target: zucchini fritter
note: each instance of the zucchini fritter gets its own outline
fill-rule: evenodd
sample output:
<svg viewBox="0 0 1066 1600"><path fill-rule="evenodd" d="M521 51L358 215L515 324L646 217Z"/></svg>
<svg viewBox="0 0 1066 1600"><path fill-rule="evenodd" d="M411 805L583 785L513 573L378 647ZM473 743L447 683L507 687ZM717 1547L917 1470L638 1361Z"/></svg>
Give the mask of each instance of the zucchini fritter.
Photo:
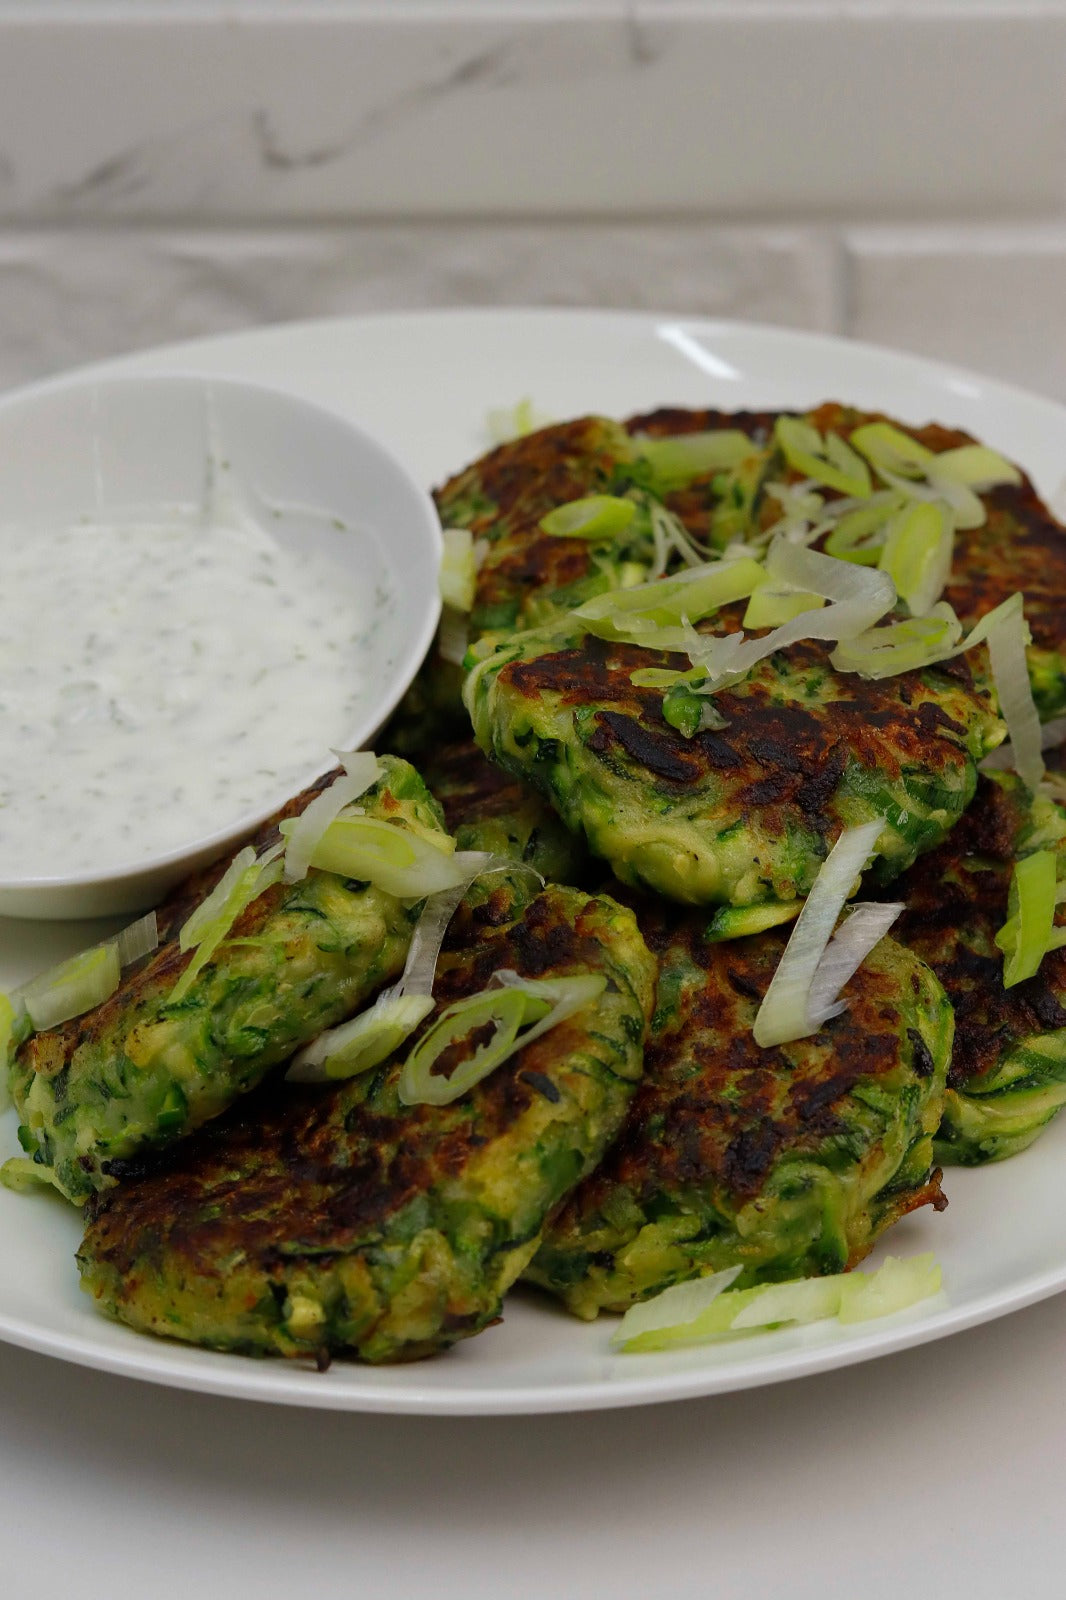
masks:
<svg viewBox="0 0 1066 1600"><path fill-rule="evenodd" d="M458 742L439 744L433 753L423 758L421 769L426 781L443 810L446 825L461 850L484 850L528 864L550 883L579 884L587 873L587 857L580 843L535 789L486 759L471 737Z"/></svg>
<svg viewBox="0 0 1066 1600"><path fill-rule="evenodd" d="M525 1277L557 1294L573 1313L589 1319L605 1308L620 1310L677 1282L732 1266L742 1267L738 1285L840 1271L861 1259L885 1227L926 1201L942 1207L938 1171L931 1171L932 1137L940 1119L952 1034L952 1010L930 969L891 939L883 939L844 990L851 1007L807 1039L762 1051L752 1039L752 1023L788 936L782 929L724 945L708 941L704 918L655 903L639 906L639 924L660 963L658 995L646 1045L645 1074L622 1134L597 1171L581 1185L549 1227Z"/></svg>
<svg viewBox="0 0 1066 1600"><path fill-rule="evenodd" d="M266 1071L323 1031L354 1013L371 994L401 971L419 909L373 886L312 869L304 881L273 886L250 904L182 999L167 1001L191 955L180 951L176 936L184 919L165 907L161 919L166 943L129 973L113 996L91 1013L31 1038L18 1053L12 1072L12 1089L27 1146L54 1170L59 1187L76 1203L113 1182L112 1164L149 1146L166 1144L192 1131L260 1082ZM394 758L383 758L384 777L361 801L369 815L440 834L440 811L414 768ZM221 874L225 864L177 892L176 902L186 913ZM255 839L259 850L278 840L278 816ZM299 812L314 794L306 792L280 815Z"/></svg>
<svg viewBox="0 0 1066 1600"><path fill-rule="evenodd" d="M109 1313L140 1329L242 1354L324 1355L342 1350L374 1363L424 1357L480 1330L498 1315L501 1298L535 1251L547 1216L601 1157L620 1126L640 1074L642 1041L653 992L654 965L629 909L567 889L547 888L512 923L505 884L477 908L466 902L454 921L438 970L437 997L444 1004L484 988L494 970L508 967L536 979L582 972L604 973L609 985L598 1001L533 1042L449 1107L403 1106L396 1097L400 1060L336 1086L308 1088L271 1084L175 1150L168 1167L98 1198L79 1256L83 1284Z"/></svg>
<svg viewBox="0 0 1066 1600"><path fill-rule="evenodd" d="M934 969L956 1010L956 1036L943 1120L935 1143L938 1161L974 1166L1006 1157L1028 1147L1066 1102L1066 947L1045 954L1037 975L1006 990L1003 986L1003 958L994 938L1008 917L1008 896L1014 858L1045 847L1058 851L1060 876L1066 876L1066 809L1040 796L1033 800L1015 773L995 772L981 775L975 801L947 841L897 886L908 908L894 928L895 935ZM1066 923L1066 907L1058 907L1057 925Z"/></svg>
<svg viewBox="0 0 1066 1600"><path fill-rule="evenodd" d="M479 745L502 765L532 782L622 881L689 903L716 902L744 906L805 896L841 829L885 816L872 872L885 882L942 839L974 795L977 760L1003 739L988 688L973 679L966 659L876 682L831 671L825 646L805 642L764 660L740 683L714 696L727 727L686 738L665 721L661 691L633 686L630 674L638 668L685 665L679 657L588 637L578 623L556 622L505 640L470 673L464 690Z"/></svg>

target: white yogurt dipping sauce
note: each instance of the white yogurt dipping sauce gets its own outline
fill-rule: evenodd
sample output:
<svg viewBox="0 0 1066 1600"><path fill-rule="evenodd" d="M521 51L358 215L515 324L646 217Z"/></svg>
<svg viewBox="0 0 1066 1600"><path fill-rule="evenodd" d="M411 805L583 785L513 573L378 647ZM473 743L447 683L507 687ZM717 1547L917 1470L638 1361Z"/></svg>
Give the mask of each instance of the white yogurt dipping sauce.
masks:
<svg viewBox="0 0 1066 1600"><path fill-rule="evenodd" d="M131 867L223 830L281 800L330 764L329 748L343 742L355 720L366 679L366 656L387 606L377 552L366 540L366 580L323 550L321 536L296 549L234 506L217 504L209 515L153 513L135 522L94 521L55 529L0 529L0 880L69 876ZM363 537L339 530L337 540Z"/></svg>

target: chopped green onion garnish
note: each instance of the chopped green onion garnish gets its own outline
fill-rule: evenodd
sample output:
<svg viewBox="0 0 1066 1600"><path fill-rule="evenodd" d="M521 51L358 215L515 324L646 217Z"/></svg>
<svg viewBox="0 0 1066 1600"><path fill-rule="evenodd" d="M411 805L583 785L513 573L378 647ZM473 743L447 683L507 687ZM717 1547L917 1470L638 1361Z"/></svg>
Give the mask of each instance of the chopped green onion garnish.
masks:
<svg viewBox="0 0 1066 1600"><path fill-rule="evenodd" d="M440 594L444 603L459 612L469 612L473 606L476 592L477 568L474 550L473 534L467 528L444 528L443 533L443 548L439 579Z"/></svg>
<svg viewBox="0 0 1066 1600"><path fill-rule="evenodd" d="M934 453L907 434L890 424L881 421L860 426L850 433L850 442L875 468L888 470L897 475L914 478L925 477L927 465L935 459Z"/></svg>
<svg viewBox="0 0 1066 1600"><path fill-rule="evenodd" d="M996 451L980 445L969 445L938 453L934 458L929 475L953 481L979 491L1002 484L1019 485L1023 476L1014 465Z"/></svg>
<svg viewBox="0 0 1066 1600"><path fill-rule="evenodd" d="M546 533L553 536L595 540L611 540L630 526L637 512L636 503L630 499L608 495L592 495L560 505L542 517L538 525Z"/></svg>
<svg viewBox="0 0 1066 1600"><path fill-rule="evenodd" d="M277 844L257 858L253 846L246 846L238 853L213 891L194 911L179 933L179 944L182 951L194 950L193 958L183 971L168 998L168 1004L176 1004L185 997L199 973L209 962L247 906L270 887L281 881L283 870L283 845Z"/></svg>
<svg viewBox="0 0 1066 1600"><path fill-rule="evenodd" d="M913 616L926 616L939 600L950 573L954 541L954 527L950 512L942 505L930 501L911 505L899 512L889 525L879 560L879 567L892 578L900 599L904 601Z"/></svg>
<svg viewBox="0 0 1066 1600"><path fill-rule="evenodd" d="M650 467L657 487L664 492L680 487L698 477L735 467L740 461L753 454L754 448L751 438L737 430L717 430L657 438L638 436L635 442L640 456Z"/></svg>
<svg viewBox="0 0 1066 1600"><path fill-rule="evenodd" d="M865 497L872 491L868 467L842 438L832 432L823 437L817 430L797 417L784 416L779 418L775 426L775 441L793 469L848 496Z"/></svg>
<svg viewBox="0 0 1066 1600"><path fill-rule="evenodd" d="M395 1052L433 1009L434 1003L430 995L396 995L389 990L369 1008L348 1022L328 1031L298 1053L286 1073L289 1082L319 1082L346 1079L372 1069Z"/></svg>
<svg viewBox="0 0 1066 1600"><path fill-rule="evenodd" d="M53 1168L49 1165L39 1163L27 1156L9 1158L0 1167L0 1181L6 1188L23 1194L38 1186L52 1186L65 1195L65 1191L56 1178Z"/></svg>
<svg viewBox="0 0 1066 1600"><path fill-rule="evenodd" d="M331 821L347 806L360 797L382 777L382 770L373 752L341 752L344 772L338 775L330 786L315 797L292 822L287 830L284 857L284 877L287 882L299 881L306 877L314 848Z"/></svg>
<svg viewBox="0 0 1066 1600"><path fill-rule="evenodd" d="M803 1325L834 1318L846 1325L899 1312L938 1294L942 1286L942 1272L931 1252L907 1259L889 1257L875 1273L857 1271L733 1290L725 1287L740 1271L736 1268L669 1289L654 1299L629 1309L612 1338L612 1345L628 1353L652 1352L711 1340L718 1337L786 1325Z"/></svg>
<svg viewBox="0 0 1066 1600"><path fill-rule="evenodd" d="M701 621L724 605L749 596L766 578L765 567L751 558L743 557L736 560L711 562L677 575L593 598L576 609L573 615L589 633L611 642L624 641L652 649L685 650L688 640L682 624Z"/></svg>
<svg viewBox="0 0 1066 1600"><path fill-rule="evenodd" d="M328 825L311 854L311 866L350 879L366 881L399 898L419 899L468 880L466 865L454 856L454 840L444 833L421 836L395 823L365 816L341 814Z"/></svg>
<svg viewBox="0 0 1066 1600"><path fill-rule="evenodd" d="M117 941L110 940L74 956L22 986L15 997L27 1013L35 1031L41 1032L90 1011L108 999L119 988L121 969Z"/></svg>
<svg viewBox="0 0 1066 1600"><path fill-rule="evenodd" d="M459 1098L518 1051L574 1013L595 1001L607 987L605 977L589 974L550 980L527 980L505 971L493 975L503 988L487 990L451 1004L424 1035L404 1063L397 1092L402 1104L446 1105ZM477 1045L470 1056L460 1062L450 1074L436 1073L432 1069L444 1054L487 1027L493 1030L488 1040Z"/></svg>
<svg viewBox="0 0 1066 1600"><path fill-rule="evenodd" d="M743 626L748 629L775 628L810 610L821 609L826 603L824 596L808 591L798 590L790 586L767 583L755 591L749 601L743 620Z"/></svg>
<svg viewBox="0 0 1066 1600"><path fill-rule="evenodd" d="M928 615L878 626L839 644L830 657L833 667L839 672L856 672L867 678L876 680L929 666L950 657L962 635L962 627L952 607L945 602L938 602Z"/></svg>
<svg viewBox="0 0 1066 1600"><path fill-rule="evenodd" d="M879 493L870 497L870 503L847 511L836 519L824 542L823 548L826 554L859 564L877 566L885 540L888 523L904 503L903 498L895 494Z"/></svg>
<svg viewBox="0 0 1066 1600"><path fill-rule="evenodd" d="M975 490L984 490L1002 483L1020 483L1021 476L1017 469L996 452L981 446L966 446L936 454L906 434L886 423L873 423L856 429L851 436L851 443L865 455L885 482L908 497L920 499L943 499L951 506L954 526L965 529L979 527L986 521L986 510Z"/></svg>
<svg viewBox="0 0 1066 1600"><path fill-rule="evenodd" d="M1009 988L1035 975L1045 955L1056 944L1054 924L1056 901L1056 854L1048 850L1039 850L1021 859L1014 866L1009 892L1008 919L996 936L996 944L1004 953L1003 987Z"/></svg>
<svg viewBox="0 0 1066 1600"><path fill-rule="evenodd" d="M824 960L841 911L876 844L885 822L877 817L866 824L845 830L838 838L819 871L790 936L755 1019L753 1034L758 1046L767 1048L802 1038L816 1032L824 1022L844 1009L834 994L815 998L819 969ZM874 944L887 929L878 925ZM888 908L898 916L899 906Z"/></svg>

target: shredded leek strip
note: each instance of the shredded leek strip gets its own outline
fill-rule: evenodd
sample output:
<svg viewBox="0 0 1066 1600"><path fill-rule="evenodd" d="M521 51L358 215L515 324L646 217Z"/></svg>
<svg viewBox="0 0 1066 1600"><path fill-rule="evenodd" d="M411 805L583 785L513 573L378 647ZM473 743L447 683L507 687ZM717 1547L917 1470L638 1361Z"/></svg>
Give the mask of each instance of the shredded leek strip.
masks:
<svg viewBox="0 0 1066 1600"><path fill-rule="evenodd" d="M967 648L984 638L987 643L992 674L1000 709L1014 753L1014 769L1030 791L1035 792L1045 773L1039 717L1033 698L1026 654L1031 637L1024 615L1022 594L1015 594L986 616L970 633Z"/></svg>
<svg viewBox="0 0 1066 1600"><path fill-rule="evenodd" d="M845 1006L818 986L817 1010L813 999L818 973L838 918L884 827L884 818L875 818L866 824L843 831L823 863L796 922L755 1019L753 1034L758 1046L767 1048L808 1036Z"/></svg>
<svg viewBox="0 0 1066 1600"><path fill-rule="evenodd" d="M500 986L452 1003L423 1036L402 1066L397 1093L402 1104L446 1105L461 1097L518 1051L600 997L607 985L604 976L588 974L549 980L527 980L510 971L501 971L492 975ZM489 1040L481 1044L447 1076L432 1071L437 1061L453 1046L487 1025L493 1029Z"/></svg>
<svg viewBox="0 0 1066 1600"><path fill-rule="evenodd" d="M1022 595L1016 592L978 622L965 639L960 640L962 628L951 606L942 601L933 606L928 616L872 629L841 644L829 657L834 669L843 672L854 671L872 680L930 666L952 658L982 643L987 644L995 689L1014 755L1015 770L1029 789L1035 792L1045 775L1039 718L1033 698L1026 657L1030 634L1024 616Z"/></svg>
<svg viewBox="0 0 1066 1600"><path fill-rule="evenodd" d="M752 440L739 430L719 430L656 438L640 434L634 439L640 457L651 469L657 488L663 492L682 487L696 478L714 472L732 469L753 453Z"/></svg>
<svg viewBox="0 0 1066 1600"><path fill-rule="evenodd" d="M939 503L920 503L908 507L897 514L888 527L878 563L880 569L892 577L899 597L907 606L912 616L926 616L939 600L950 574L954 543L954 526L949 510Z"/></svg>
<svg viewBox="0 0 1066 1600"><path fill-rule="evenodd" d="M721 636L693 635L687 652L694 667L702 667L708 676L699 692L712 692L746 676L758 662L781 649L805 639L846 639L871 627L895 602L895 588L887 575L829 557L778 538L770 548L766 562L767 581L774 585L784 584L819 595L832 602L823 609L804 612L757 639L745 639L743 634Z"/></svg>
<svg viewBox="0 0 1066 1600"><path fill-rule="evenodd" d="M835 1319L843 1326L894 1314L941 1293L942 1271L930 1252L906 1259L890 1257L873 1273L858 1271L766 1284L739 1290L728 1287L741 1269L735 1268L671 1288L626 1312L611 1340L612 1346L627 1353L652 1352L741 1333L749 1334L784 1325L803 1325Z"/></svg>
<svg viewBox="0 0 1066 1600"><path fill-rule="evenodd" d="M443 603L457 611L467 613L473 608L476 590L477 568L474 551L473 535L468 528L443 528L443 548L439 579L439 589Z"/></svg>
<svg viewBox="0 0 1066 1600"><path fill-rule="evenodd" d="M547 534L558 537L609 541L628 528L636 516L637 506L633 500L599 493L562 504L540 518L539 527Z"/></svg>
<svg viewBox="0 0 1066 1600"><path fill-rule="evenodd" d="M671 550L675 551L688 567L704 566L708 561L707 551L701 548L692 540L679 517L652 499L647 507L655 546L655 575L660 576L665 572Z"/></svg>
<svg viewBox="0 0 1066 1600"><path fill-rule="evenodd" d="M871 485L868 466L841 437L831 432L825 436L798 417L783 416L777 419L774 437L786 460L793 469L847 496L864 497L871 493Z"/></svg>
<svg viewBox="0 0 1066 1600"><path fill-rule="evenodd" d="M1057 942L1054 921L1056 902L1056 857L1054 851L1042 850L1020 859L1014 866L1009 893L1007 921L997 934L995 943L1004 953L1003 987L1007 989L1035 975L1045 955Z"/></svg>
<svg viewBox="0 0 1066 1600"><path fill-rule="evenodd" d="M342 810L369 790L382 777L382 770L373 752L337 752L345 770L329 787L316 796L293 821L287 833L284 854L284 879L290 883L299 881L307 876L314 847L327 827Z"/></svg>

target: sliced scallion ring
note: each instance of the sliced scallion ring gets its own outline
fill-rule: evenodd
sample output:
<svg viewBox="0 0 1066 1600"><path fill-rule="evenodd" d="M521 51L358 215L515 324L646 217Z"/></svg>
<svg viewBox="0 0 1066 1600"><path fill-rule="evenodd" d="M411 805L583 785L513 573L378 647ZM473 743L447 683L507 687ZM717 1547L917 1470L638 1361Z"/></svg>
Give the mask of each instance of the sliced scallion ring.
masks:
<svg viewBox="0 0 1066 1600"><path fill-rule="evenodd" d="M851 445L878 470L886 469L894 474L912 478L924 477L929 463L935 459L935 453L901 430L886 422L872 422L854 429L849 436Z"/></svg>
<svg viewBox="0 0 1066 1600"><path fill-rule="evenodd" d="M664 492L681 487L698 477L735 467L742 460L754 453L756 447L748 436L738 430L712 430L681 435L656 438L644 435L637 436L635 442L640 457L650 467L657 488Z"/></svg>
<svg viewBox="0 0 1066 1600"><path fill-rule="evenodd" d="M399 995L387 990L373 1005L353 1018L321 1035L296 1055L286 1073L286 1081L304 1083L336 1081L352 1077L372 1069L394 1053L433 1009L434 1003L430 995Z"/></svg>
<svg viewBox="0 0 1066 1600"><path fill-rule="evenodd" d="M798 417L781 416L775 426L775 441L791 467L805 476L851 497L865 497L872 491L867 465L840 436L831 432L823 437L815 428Z"/></svg>
<svg viewBox="0 0 1066 1600"><path fill-rule="evenodd" d="M962 636L962 625L951 606L945 602L937 602L926 616L898 621L878 626L839 644L830 657L832 666L839 672L856 672L869 679L876 680L933 665L950 657Z"/></svg>
<svg viewBox="0 0 1066 1600"><path fill-rule="evenodd" d="M608 541L625 531L633 521L637 511L636 503L631 499L603 494L584 497L561 505L541 517L539 526L547 534L558 537Z"/></svg>
<svg viewBox="0 0 1066 1600"><path fill-rule="evenodd" d="M500 986L452 1003L422 1037L402 1067L397 1091L402 1104L446 1105L461 1097L514 1054L600 996L607 985L604 976L586 974L549 980L526 980L511 972L493 974ZM492 1029L489 1039L481 1043L447 1075L432 1070L440 1058L471 1035L486 1028Z"/></svg>
<svg viewBox="0 0 1066 1600"><path fill-rule="evenodd" d="M862 565L878 565L881 551L884 545L888 524L906 502L903 497L895 493L879 492L870 496L867 503L845 511L835 518L822 547L826 554ZM839 508L840 501L833 504Z"/></svg>
<svg viewBox="0 0 1066 1600"><path fill-rule="evenodd" d="M937 501L909 505L897 514L888 526L878 564L893 580L899 597L907 606L912 616L926 616L939 600L951 571L954 542L954 524L948 508Z"/></svg>

